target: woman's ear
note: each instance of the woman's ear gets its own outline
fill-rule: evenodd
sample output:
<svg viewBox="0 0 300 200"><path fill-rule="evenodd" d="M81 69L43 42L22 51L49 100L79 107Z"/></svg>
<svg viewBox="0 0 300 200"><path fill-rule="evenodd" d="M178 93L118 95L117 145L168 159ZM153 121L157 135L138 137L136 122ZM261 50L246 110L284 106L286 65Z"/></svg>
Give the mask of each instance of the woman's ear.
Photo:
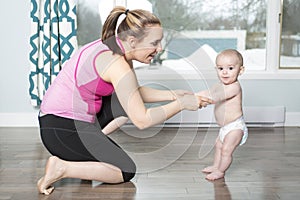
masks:
<svg viewBox="0 0 300 200"><path fill-rule="evenodd" d="M127 42L132 49L134 49L136 46L136 38L132 36L130 36L127 38Z"/></svg>

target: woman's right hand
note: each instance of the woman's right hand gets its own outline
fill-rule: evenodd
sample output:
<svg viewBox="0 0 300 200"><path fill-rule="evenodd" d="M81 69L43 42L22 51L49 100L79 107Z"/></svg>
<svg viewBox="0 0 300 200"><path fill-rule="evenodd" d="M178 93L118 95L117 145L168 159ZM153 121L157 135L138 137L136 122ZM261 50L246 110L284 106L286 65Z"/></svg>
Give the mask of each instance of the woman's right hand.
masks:
<svg viewBox="0 0 300 200"><path fill-rule="evenodd" d="M200 108L205 107L208 105L213 103L214 102L210 99L205 97L193 95L194 94L186 94L182 96L179 96L177 99L179 102L182 110L188 110L195 111Z"/></svg>

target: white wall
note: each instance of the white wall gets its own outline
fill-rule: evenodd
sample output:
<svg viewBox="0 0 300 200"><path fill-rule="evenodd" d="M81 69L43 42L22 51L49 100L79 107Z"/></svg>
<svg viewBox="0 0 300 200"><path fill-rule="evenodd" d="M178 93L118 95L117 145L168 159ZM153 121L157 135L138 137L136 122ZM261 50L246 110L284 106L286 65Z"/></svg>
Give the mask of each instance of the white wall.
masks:
<svg viewBox="0 0 300 200"><path fill-rule="evenodd" d="M30 103L29 90L29 83L28 79L29 73L29 54L30 48L29 44L30 26L30 10L31 4L29 0L21 1L12 0L10 1L2 1L0 7L1 19L0 17L1 25L0 49L1 57L0 88L1 95L0 102L0 125L6 125L15 124L17 119L19 124L28 124L29 122L34 125L38 124L36 116L37 110L32 107Z"/></svg>
<svg viewBox="0 0 300 200"><path fill-rule="evenodd" d="M10 1L2 1L0 9L1 16L0 20L1 24L0 40L1 44L0 48L1 56L0 90L1 94L0 103L0 126L37 126L37 114L38 110L31 106L30 102L28 77L29 73L29 55L30 47L29 43L30 29L30 9L31 5L30 1L18 1L12 0ZM243 81L245 106L285 106L287 111L287 121L286 125L295 125L300 126L300 77L292 80L287 79L275 80L277 79L264 80L248 79ZM180 88L179 81L163 82L170 85L175 88ZM191 81L192 88L198 89L198 82Z"/></svg>

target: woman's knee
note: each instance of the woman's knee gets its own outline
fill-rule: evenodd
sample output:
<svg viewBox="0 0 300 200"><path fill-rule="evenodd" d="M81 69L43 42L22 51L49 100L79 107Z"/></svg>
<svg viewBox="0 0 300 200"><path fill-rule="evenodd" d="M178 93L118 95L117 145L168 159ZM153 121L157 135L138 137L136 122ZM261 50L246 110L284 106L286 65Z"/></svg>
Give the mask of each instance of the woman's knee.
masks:
<svg viewBox="0 0 300 200"><path fill-rule="evenodd" d="M123 168L122 173L124 182L128 182L129 181L135 176L136 172L136 166L134 162L130 159L130 160L127 164L127 166Z"/></svg>
<svg viewBox="0 0 300 200"><path fill-rule="evenodd" d="M122 170L122 174L124 182L128 182L135 176L135 172L123 172Z"/></svg>

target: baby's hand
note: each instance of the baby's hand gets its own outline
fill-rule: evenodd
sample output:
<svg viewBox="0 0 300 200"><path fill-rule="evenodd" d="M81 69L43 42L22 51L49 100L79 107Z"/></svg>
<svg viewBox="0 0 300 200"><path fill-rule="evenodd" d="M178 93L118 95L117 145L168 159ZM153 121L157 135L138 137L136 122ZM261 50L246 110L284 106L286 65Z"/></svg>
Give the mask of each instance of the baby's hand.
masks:
<svg viewBox="0 0 300 200"><path fill-rule="evenodd" d="M196 95L196 94L194 95L198 98L199 102L199 108L205 107L210 104L212 104L215 102L211 99L203 96Z"/></svg>

